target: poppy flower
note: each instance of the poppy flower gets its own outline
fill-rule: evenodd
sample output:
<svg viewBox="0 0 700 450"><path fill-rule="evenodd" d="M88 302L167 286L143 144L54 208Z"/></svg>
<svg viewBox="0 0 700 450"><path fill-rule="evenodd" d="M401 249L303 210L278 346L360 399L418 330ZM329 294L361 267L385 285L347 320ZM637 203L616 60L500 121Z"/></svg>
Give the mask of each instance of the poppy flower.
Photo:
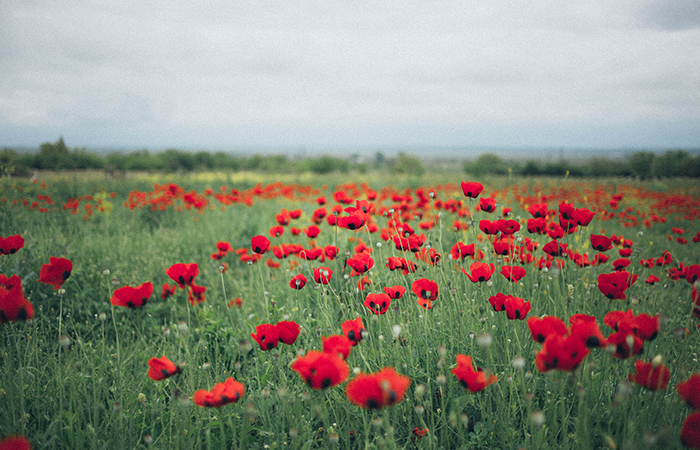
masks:
<svg viewBox="0 0 700 450"><path fill-rule="evenodd" d="M550 238L554 240L559 239L563 237L565 233L564 229L559 223L551 222L547 224L547 229L546 233Z"/></svg>
<svg viewBox="0 0 700 450"><path fill-rule="evenodd" d="M69 260L64 258L50 257L50 262L41 266L39 277L39 282L40 282L54 286L55 290L60 288L65 281L69 278L72 271L72 262Z"/></svg>
<svg viewBox="0 0 700 450"><path fill-rule="evenodd" d="M193 306L195 306L200 303L204 302L206 299L204 294L206 290L206 287L197 285L193 283L187 286L188 298L189 303Z"/></svg>
<svg viewBox="0 0 700 450"><path fill-rule="evenodd" d="M618 250L618 252L621 257L625 258L629 257L632 253L632 249L630 248L623 248Z"/></svg>
<svg viewBox="0 0 700 450"><path fill-rule="evenodd" d="M517 232L521 229L520 223L515 220L498 220L496 223L500 231L505 235L511 235Z"/></svg>
<svg viewBox="0 0 700 450"><path fill-rule="evenodd" d="M327 285L330 281L332 274L332 270L326 267L321 267L313 269L315 283L320 284Z"/></svg>
<svg viewBox="0 0 700 450"><path fill-rule="evenodd" d="M149 367L148 376L155 381L160 381L182 372L181 368L177 366L165 356L160 357L162 358L151 358L148 362Z"/></svg>
<svg viewBox="0 0 700 450"><path fill-rule="evenodd" d="M606 347L606 340L603 336L599 328L596 317L583 314L576 314L571 316L569 320L571 325L570 334L580 340L589 348Z"/></svg>
<svg viewBox="0 0 700 450"><path fill-rule="evenodd" d="M323 352L339 356L346 361L351 352L352 346L354 345L352 341L343 335L332 335L326 338L322 336Z"/></svg>
<svg viewBox="0 0 700 450"><path fill-rule="evenodd" d="M567 203L563 202L558 206L559 214L560 216L566 220L572 220L573 218L573 214L576 208L575 207L573 203Z"/></svg>
<svg viewBox="0 0 700 450"><path fill-rule="evenodd" d="M504 303L506 314L509 320L524 320L527 315L531 310L531 306L530 302L518 297L512 296L508 296Z"/></svg>
<svg viewBox="0 0 700 450"><path fill-rule="evenodd" d="M251 238L251 247L254 252L261 255L265 253L269 249L270 245L270 241L266 237L262 235L258 235Z"/></svg>
<svg viewBox="0 0 700 450"><path fill-rule="evenodd" d="M346 380L349 374L349 368L346 362L335 354L322 352L311 350L304 356L299 356L292 364L290 368L299 374L309 387L316 390L320 390L336 386Z"/></svg>
<svg viewBox="0 0 700 450"><path fill-rule="evenodd" d="M8 277L0 273L0 324L20 320L26 320L34 318L34 307L25 297L20 277L16 275Z"/></svg>
<svg viewBox="0 0 700 450"><path fill-rule="evenodd" d="M687 266L684 271L686 280L690 283L693 284L699 279L700 279L700 264L692 264L694 265Z"/></svg>
<svg viewBox="0 0 700 450"><path fill-rule="evenodd" d="M290 280L289 286L293 289L299 290L303 288L306 284L307 282L307 278L302 274L304 273L299 273Z"/></svg>
<svg viewBox="0 0 700 450"><path fill-rule="evenodd" d="M700 412L693 412L685 420L681 428L680 437L681 442L687 447L693 449L700 449Z"/></svg>
<svg viewBox="0 0 700 450"><path fill-rule="evenodd" d="M496 235L501 231L497 223L498 222L492 222L486 219L482 219L479 223L479 229L486 234L491 235Z"/></svg>
<svg viewBox="0 0 700 450"><path fill-rule="evenodd" d="M289 211L289 216L290 214L291 219L296 219L300 218L302 214L302 210L300 209L294 209L296 210Z"/></svg>
<svg viewBox="0 0 700 450"><path fill-rule="evenodd" d="M459 353L456 357L457 367L451 371L456 377L462 386L469 390L472 393L476 393L482 391L488 386L496 382L499 379L493 374L484 372L481 368L474 369L474 368L471 356L467 356Z"/></svg>
<svg viewBox="0 0 700 450"><path fill-rule="evenodd" d="M628 379L633 382L652 391L663 390L666 388L670 379L670 371L665 365L661 364L656 365L652 362L646 363L638 359L635 363L635 367L636 373L628 375Z"/></svg>
<svg viewBox="0 0 700 450"><path fill-rule="evenodd" d="M164 283L162 287L162 290L161 299L165 300L166 299L172 296L174 296L177 288L176 284L172 285L172 286L166 283Z"/></svg>
<svg viewBox="0 0 700 450"><path fill-rule="evenodd" d="M496 199L494 198L486 198L482 197L480 198L479 199L479 208L481 211L488 212L490 213L495 211L496 209Z"/></svg>
<svg viewBox="0 0 700 450"><path fill-rule="evenodd" d="M279 213L275 215L276 222L281 226L288 226L291 220L291 216L287 210L283 209L281 209L283 210Z"/></svg>
<svg viewBox="0 0 700 450"><path fill-rule="evenodd" d="M412 291L421 299L433 301L437 298L438 294L438 287L437 283L431 280L425 279L427 278L423 278L414 281L411 286Z"/></svg>
<svg viewBox="0 0 700 450"><path fill-rule="evenodd" d="M398 299L402 297L406 290L406 288L400 285L395 285L397 286L389 287L384 287L384 292L392 299Z"/></svg>
<svg viewBox="0 0 700 450"><path fill-rule="evenodd" d="M346 261L346 264L351 267L356 274L362 274L370 270L374 265L374 260L367 254L362 253L353 256Z"/></svg>
<svg viewBox="0 0 700 450"><path fill-rule="evenodd" d="M199 406L206 407L214 407L219 408L228 404L235 403L244 395L245 391L244 385L230 377L222 383L217 383L211 391L201 390L197 390L194 395L194 403Z"/></svg>
<svg viewBox="0 0 700 450"><path fill-rule="evenodd" d="M411 381L409 377L397 373L393 367L385 367L378 372L367 374L361 373L351 380L346 387L345 393L350 402L360 407L368 409L379 409L400 403L403 399Z"/></svg>
<svg viewBox="0 0 700 450"><path fill-rule="evenodd" d="M461 242L455 243L450 252L451 259L455 261L459 260L463 260L467 256L474 256L475 252L475 245L471 244L467 245Z"/></svg>
<svg viewBox="0 0 700 450"><path fill-rule="evenodd" d="M31 450L32 446L29 440L25 437L21 435L12 435L4 437L0 440L0 450Z"/></svg>
<svg viewBox="0 0 700 450"><path fill-rule="evenodd" d="M391 303L391 299L388 294L374 294L372 293L367 295L363 305L370 309L375 315L383 315L388 309Z"/></svg>
<svg viewBox="0 0 700 450"><path fill-rule="evenodd" d="M365 214L357 212L346 216L338 217L336 222L339 227L348 229L353 230L357 230L361 228L365 223Z"/></svg>
<svg viewBox="0 0 700 450"><path fill-rule="evenodd" d="M527 207L527 211L535 218L542 218L546 217L548 209L548 205L545 203L536 203L538 204L533 204Z"/></svg>
<svg viewBox="0 0 700 450"><path fill-rule="evenodd" d="M562 336L566 335L568 331L565 323L560 318L553 316L547 316L543 318L535 317L530 317L527 322L528 327L530 331L532 339L536 342L543 344L550 335L557 335Z"/></svg>
<svg viewBox="0 0 700 450"><path fill-rule="evenodd" d="M251 333L251 337L260 345L261 350L266 351L276 348L278 344L279 340L279 330L276 325L266 324L260 324L255 328L255 333Z"/></svg>
<svg viewBox="0 0 700 450"><path fill-rule="evenodd" d="M607 347L612 354L613 357L620 359L627 359L633 356L641 354L644 348L644 342L637 336L629 330L622 330L609 335L607 339Z"/></svg>
<svg viewBox="0 0 700 450"><path fill-rule="evenodd" d="M344 334L349 340L353 342L353 346L356 346L362 339L362 333L365 329L361 317L356 318L358 319L353 320L349 320L342 323L341 327Z"/></svg>
<svg viewBox="0 0 700 450"><path fill-rule="evenodd" d="M296 322L292 321L279 321L276 325L279 341L285 344L290 345L294 344L297 339L300 332L300 327Z"/></svg>
<svg viewBox="0 0 700 450"><path fill-rule="evenodd" d="M660 282L660 280L658 276L651 274L644 282L650 285L653 285L659 282Z"/></svg>
<svg viewBox="0 0 700 450"><path fill-rule="evenodd" d="M592 234L590 237L591 244L594 249L600 252L604 252L612 248L612 240L604 235L598 235Z"/></svg>
<svg viewBox="0 0 700 450"><path fill-rule="evenodd" d="M565 244L561 244L555 239L544 245L542 251L553 257L561 256L565 252L567 248Z"/></svg>
<svg viewBox="0 0 700 450"><path fill-rule="evenodd" d="M492 242L494 252L498 255L503 256L507 256L510 252L510 248L512 247L511 243L507 240L501 240L497 239Z"/></svg>
<svg viewBox="0 0 700 450"><path fill-rule="evenodd" d="M364 291L365 287L366 287L372 284L371 279L367 276L361 276L357 283L357 289L360 291Z"/></svg>
<svg viewBox="0 0 700 450"><path fill-rule="evenodd" d="M140 307L146 304L149 300L153 292L154 288L153 284L149 281L136 287L129 286L125 286L115 290L110 300L112 305L126 307L132 309Z"/></svg>
<svg viewBox="0 0 700 450"><path fill-rule="evenodd" d="M687 380L678 383L677 390L679 395L688 405L694 409L700 409L700 375L696 374L692 374Z"/></svg>
<svg viewBox="0 0 700 450"><path fill-rule="evenodd" d="M474 283L488 281L491 277L495 271L495 267L493 263L489 264L480 262L475 262L470 265L470 270L471 274L466 272L464 268L462 268L462 272Z"/></svg>
<svg viewBox="0 0 700 450"><path fill-rule="evenodd" d="M324 247L323 251L325 256L330 260L334 260L337 256L339 252L339 248L335 246L332 245L328 245Z"/></svg>
<svg viewBox="0 0 700 450"><path fill-rule="evenodd" d="M269 229L269 235L272 237L281 237L284 233L284 227L280 225L275 225Z"/></svg>
<svg viewBox="0 0 700 450"><path fill-rule="evenodd" d="M461 182L461 186L464 196L474 199L478 197L483 190L483 184L476 182Z"/></svg>
<svg viewBox="0 0 700 450"><path fill-rule="evenodd" d="M8 255L13 254L24 246L25 242L24 238L19 234L4 238L0 235L0 255Z"/></svg>
<svg viewBox="0 0 700 450"><path fill-rule="evenodd" d="M536 234L545 234L547 230L547 224L546 219L542 217L543 218L532 218L528 219L527 224L527 229L529 233Z"/></svg>
<svg viewBox="0 0 700 450"><path fill-rule="evenodd" d="M585 226L589 225L595 215L595 213L586 208L578 208L573 211L571 219L579 226Z"/></svg>
<svg viewBox="0 0 700 450"><path fill-rule="evenodd" d="M181 263L173 265L166 270L166 274L174 281L176 282L181 289L185 289L185 285L191 285L199 273L199 269L197 263L190 263L188 264Z"/></svg>
<svg viewBox="0 0 700 450"><path fill-rule="evenodd" d="M522 278L526 276L526 271L523 267L519 266L512 266L504 265L502 268L500 273L509 281L514 282L519 282Z"/></svg>
<svg viewBox="0 0 700 450"><path fill-rule="evenodd" d="M561 371L570 372L576 370L589 353L588 348L578 339L574 336L563 336L555 334L551 334L546 339L541 350L536 355L535 362L537 369L541 372L547 372L555 369Z"/></svg>

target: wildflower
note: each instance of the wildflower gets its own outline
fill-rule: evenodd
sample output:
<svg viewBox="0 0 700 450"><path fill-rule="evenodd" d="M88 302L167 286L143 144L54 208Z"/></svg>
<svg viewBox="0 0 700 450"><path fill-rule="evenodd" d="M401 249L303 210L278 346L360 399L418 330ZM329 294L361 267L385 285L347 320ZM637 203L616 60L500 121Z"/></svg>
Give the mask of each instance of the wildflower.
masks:
<svg viewBox="0 0 700 450"><path fill-rule="evenodd" d="M606 340L603 336L600 330L595 317L582 314L575 314L570 317L571 329L570 334L584 343L586 347L591 348L606 347Z"/></svg>
<svg viewBox="0 0 700 450"><path fill-rule="evenodd" d="M187 287L188 296L188 300L191 305L194 306L205 301L206 299L204 294L206 290L206 287L197 285L193 283Z"/></svg>
<svg viewBox="0 0 700 450"><path fill-rule="evenodd" d="M269 235L272 237L279 237L283 235L284 233L284 227L280 225L275 225L269 229Z"/></svg>
<svg viewBox="0 0 700 450"><path fill-rule="evenodd" d="M491 235L495 235L499 233L500 229L497 223L486 219L482 219L479 223L479 229L486 234Z"/></svg>
<svg viewBox="0 0 700 450"><path fill-rule="evenodd" d="M176 284L170 285L166 283L164 283L162 287L162 290L161 299L165 300L166 299L172 296L174 296L175 292L176 292L177 286Z"/></svg>
<svg viewBox="0 0 700 450"><path fill-rule="evenodd" d="M499 229L504 235L511 235L519 231L521 227L519 222L515 220L504 220L500 219L496 223Z"/></svg>
<svg viewBox="0 0 700 450"><path fill-rule="evenodd" d="M540 372L547 372L553 369L570 372L575 370L588 355L589 351L582 341L573 336L564 336L555 334L551 334L546 339L541 350L537 354L535 360L536 366Z"/></svg>
<svg viewBox="0 0 700 450"><path fill-rule="evenodd" d="M199 406L208 407L214 407L219 408L228 404L235 403L244 395L245 389L243 384L230 377L222 383L217 383L211 391L201 390L197 390L194 395L194 403Z"/></svg>
<svg viewBox="0 0 700 450"><path fill-rule="evenodd" d="M323 352L332 354L340 357L345 360L349 357L352 347L355 343L343 335L332 335L326 338L322 336Z"/></svg>
<svg viewBox="0 0 700 450"><path fill-rule="evenodd" d="M438 296L438 286L436 282L423 278L414 281L411 286L412 290L418 297L417 302L425 309L431 309L432 303Z"/></svg>
<svg viewBox="0 0 700 450"><path fill-rule="evenodd" d="M514 266L504 265L502 268L500 273L509 281L514 282L519 282L522 278L526 276L526 271L523 267L519 266Z"/></svg>
<svg viewBox="0 0 700 450"><path fill-rule="evenodd" d="M481 211L488 212L494 212L496 209L496 199L494 198L486 198L482 197L480 198L479 199L479 204L478 206Z"/></svg>
<svg viewBox="0 0 700 450"><path fill-rule="evenodd" d="M270 245L270 241L265 236L259 235L251 238L251 247L254 252L261 255L265 253L269 249Z"/></svg>
<svg viewBox="0 0 700 450"><path fill-rule="evenodd" d="M19 234L4 238L0 235L0 255L8 255L13 254L24 246L25 241L23 237Z"/></svg>
<svg viewBox="0 0 700 450"><path fill-rule="evenodd" d="M346 387L346 396L350 402L360 407L370 409L379 409L397 404L402 401L411 381L409 377L398 374L393 367L386 367L378 372L367 374L361 373L351 380Z"/></svg>
<svg viewBox="0 0 700 450"><path fill-rule="evenodd" d="M490 385L497 381L498 378L492 374L484 372L481 368L474 369L471 356L468 356L461 354L456 355L457 367L451 371L457 378L462 386L469 390L472 393L480 392Z"/></svg>
<svg viewBox="0 0 700 450"><path fill-rule="evenodd" d="M548 205L545 203L536 203L538 204L533 204L527 207L528 212L535 218L542 218L546 217L548 209Z"/></svg>
<svg viewBox="0 0 700 450"><path fill-rule="evenodd" d="M467 272L462 267L462 271L473 283L488 281L491 277L495 271L495 267L493 263L489 264L484 263L480 262L475 262L470 265L470 270L471 274Z"/></svg>
<svg viewBox="0 0 700 450"><path fill-rule="evenodd" d="M680 441L687 447L693 449L700 449L700 412L694 412L687 417L682 426L680 434Z"/></svg>
<svg viewBox="0 0 700 450"><path fill-rule="evenodd" d="M275 325L267 324L260 324L255 328L255 333L251 333L251 337L260 345L261 350L266 351L276 348L278 344L279 340L279 333L278 329Z"/></svg>
<svg viewBox="0 0 700 450"><path fill-rule="evenodd" d="M241 297L237 297L235 298L230 300L227 305L230 307L231 307L235 306L240 308L243 304L243 301Z"/></svg>
<svg viewBox="0 0 700 450"><path fill-rule="evenodd" d="M400 285L396 285L392 287L384 287L383 289L386 294L392 299L398 299L402 297L406 290L406 288Z"/></svg>
<svg viewBox="0 0 700 450"><path fill-rule="evenodd" d="M32 446L29 440L25 437L21 435L12 435L3 437L0 441L0 450L31 450Z"/></svg>
<svg viewBox="0 0 700 450"><path fill-rule="evenodd" d="M679 395L688 405L697 410L700 409L700 375L696 374L692 374L687 380L678 383L677 390Z"/></svg>
<svg viewBox="0 0 700 450"><path fill-rule="evenodd" d="M320 390L335 386L346 380L349 374L349 368L346 362L337 356L337 354L326 353L313 350L308 352L303 357L299 356L291 365L291 369L298 373L308 386L316 390Z"/></svg>
<svg viewBox="0 0 700 450"><path fill-rule="evenodd" d="M373 293L367 295L363 305L370 309L374 314L379 315L386 313L391 303L391 299L388 294L371 294Z"/></svg>
<svg viewBox="0 0 700 450"><path fill-rule="evenodd" d="M413 437L412 435L411 439L414 443L418 441L428 433L430 431L426 428L419 428L417 427L412 430Z"/></svg>
<svg viewBox="0 0 700 450"><path fill-rule="evenodd" d="M148 362L149 367L148 376L155 381L160 381L182 372L181 368L177 366L165 356L160 357L162 358L151 358Z"/></svg>
<svg viewBox="0 0 700 450"><path fill-rule="evenodd" d="M330 281L332 274L332 270L326 267L318 267L320 268L313 269L314 277L315 282L319 284L327 285Z"/></svg>
<svg viewBox="0 0 700 450"><path fill-rule="evenodd" d="M362 274L366 272L371 269L374 265L374 261L369 255L365 254L358 254L350 258L345 263L353 269L353 274Z"/></svg>
<svg viewBox="0 0 700 450"><path fill-rule="evenodd" d="M41 266L39 277L39 282L40 282L54 286L55 290L59 289L66 280L70 277L72 270L72 262L69 260L64 258L50 257L50 262Z"/></svg>
<svg viewBox="0 0 700 450"><path fill-rule="evenodd" d="M134 308L140 307L146 304L152 295L154 287L151 281L149 281L136 287L125 286L115 290L110 300L112 305L126 307L133 309Z"/></svg>
<svg viewBox="0 0 700 450"><path fill-rule="evenodd" d="M629 380L641 386L654 391L667 389L666 388L670 379L670 372L668 368L662 364L657 365L651 362L646 363L638 359L635 363L636 374L630 374L628 377Z"/></svg>
<svg viewBox="0 0 700 450"><path fill-rule="evenodd" d="M349 320L342 323L341 327L344 334L349 340L353 342L353 346L356 346L362 339L362 333L365 329L361 319L363 318L359 317L354 320Z"/></svg>
<svg viewBox="0 0 700 450"><path fill-rule="evenodd" d="M4 275L0 274L0 324L20 320L26 320L34 318L34 307L25 297L20 277L15 274L8 278Z"/></svg>
<svg viewBox="0 0 700 450"><path fill-rule="evenodd" d="M527 322L532 337L535 342L542 343L551 335L556 335L563 336L567 334L567 328L564 322L560 318L553 316L547 316L543 318L535 317L529 318Z"/></svg>
<svg viewBox="0 0 700 450"><path fill-rule="evenodd" d="M194 263L185 264L183 263L179 263L173 265L166 269L166 273L172 280L176 282L181 289L185 289L185 286L192 285L199 272L198 264Z"/></svg>
<svg viewBox="0 0 700 450"><path fill-rule="evenodd" d="M307 280L303 273L299 273L299 274L293 277L290 281L289 286L293 289L301 290L306 284Z"/></svg>
<svg viewBox="0 0 700 450"><path fill-rule="evenodd" d="M276 324L276 326L278 333L279 341L285 344L290 345L294 344L300 332L300 327L296 322L292 321L281 321Z"/></svg>
<svg viewBox="0 0 700 450"><path fill-rule="evenodd" d="M658 276L651 274L644 282L650 285L653 285L659 282L660 282L660 280Z"/></svg>
<svg viewBox="0 0 700 450"><path fill-rule="evenodd" d="M473 244L467 245L460 242L455 243L450 252L450 255L453 261L462 260L467 256L475 256L475 245Z"/></svg>
<svg viewBox="0 0 700 450"><path fill-rule="evenodd" d="M483 184L476 182L462 182L461 185L462 190L465 196L474 199L476 199L483 190Z"/></svg>

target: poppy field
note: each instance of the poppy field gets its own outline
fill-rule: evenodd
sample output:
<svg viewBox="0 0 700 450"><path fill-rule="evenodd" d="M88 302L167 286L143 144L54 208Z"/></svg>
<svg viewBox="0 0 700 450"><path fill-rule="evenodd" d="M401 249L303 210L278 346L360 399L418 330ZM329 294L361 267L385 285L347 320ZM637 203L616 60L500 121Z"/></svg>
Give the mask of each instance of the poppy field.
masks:
<svg viewBox="0 0 700 450"><path fill-rule="evenodd" d="M519 178L458 179L447 174L385 179L352 175L260 180L214 173L210 177L165 175L117 178L95 175L0 178L0 449L45 448L366 449L587 449L700 448L700 225L700 188L680 180L650 182Z"/></svg>

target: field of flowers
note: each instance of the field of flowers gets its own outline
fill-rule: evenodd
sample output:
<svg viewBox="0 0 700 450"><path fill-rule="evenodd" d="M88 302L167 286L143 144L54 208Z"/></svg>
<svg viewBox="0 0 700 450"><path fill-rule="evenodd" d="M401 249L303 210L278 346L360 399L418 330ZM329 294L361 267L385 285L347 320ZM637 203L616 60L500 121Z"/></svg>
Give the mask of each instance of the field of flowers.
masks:
<svg viewBox="0 0 700 450"><path fill-rule="evenodd" d="M679 182L585 181L525 179L452 180L436 175L391 180L339 178L252 182L253 178L176 176L116 178L101 176L47 176L29 179L0 178L0 448L152 448L278 449L282 448L571 449L700 448L700 329L700 188Z"/></svg>

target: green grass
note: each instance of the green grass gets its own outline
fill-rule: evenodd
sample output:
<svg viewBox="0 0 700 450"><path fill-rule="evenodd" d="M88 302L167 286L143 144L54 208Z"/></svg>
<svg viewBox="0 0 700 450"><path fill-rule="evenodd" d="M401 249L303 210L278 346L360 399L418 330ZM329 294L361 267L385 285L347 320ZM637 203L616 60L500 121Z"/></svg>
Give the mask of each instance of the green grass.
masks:
<svg viewBox="0 0 700 450"><path fill-rule="evenodd" d="M624 228L615 221L598 222L563 240L578 251L586 251L590 233L622 234L635 242L631 271L641 276L624 301L606 299L595 286L597 274L612 272L610 264L580 269L568 260L562 273L540 272L531 264L521 284L508 283L497 271L491 284L470 282L447 256L454 242L476 243L477 227L457 233L450 228L456 215L444 211L438 226L426 232L427 242L443 256L438 266L421 263L418 272L404 276L383 266L388 256L406 256L375 234L330 228L324 223L316 245L337 244L341 256L333 262L303 261L291 272L288 259L278 269L241 263L234 254L226 257L229 269L221 275L218 262L211 259L217 241L230 241L234 248L250 246L250 237L268 232L281 208L302 208L304 215L292 226L306 227L317 204L276 198L196 212L134 210L121 206L131 189L152 190L152 183L178 182L187 191L226 186L246 189L263 180L253 174L176 177L108 178L98 174L86 177L46 178L49 186L42 190L24 179L0 180L0 236L21 234L27 243L16 255L0 256L0 274L21 276L26 296L36 308L34 320L0 324L0 435L23 434L38 448L101 448L116 449L155 448L325 448L337 444L338 448L503 448L643 448L652 442L682 449L678 436L683 420L691 412L675 391L676 384L698 370L697 347L700 335L691 314L690 283L669 280L662 268L644 269L637 262L640 258L657 257L666 249L687 265L697 263L697 244L682 245L665 239L674 225L689 230L688 240L698 230L697 223L669 216L665 224ZM601 322L607 311L633 309L635 313L662 314L663 329L638 358L622 361L596 349L574 373L538 373L533 361L540 346L532 341L525 321L508 321L503 313L494 313L487 300L499 291L531 301L530 316L588 314L596 316L605 336L612 331ZM312 392L289 366L301 350L321 350L321 336L341 333L340 323L361 316L369 334L348 358L349 366L370 373L390 365L413 380L402 403L380 411L361 410L346 399L343 386ZM199 263L197 283L207 287L205 303L192 308L182 290L168 300L160 300L160 286L171 282L164 271L174 263ZM592 187L592 183L503 178L484 181L487 196L494 189L509 189L499 203L513 208L514 216L530 217L517 203L509 204L515 185L533 194L560 187L579 193ZM263 353L249 335L257 324L294 319L303 329L296 343ZM626 381L636 359L648 360L659 354L672 373L667 390L652 392ZM210 389L230 376L245 385L246 393L238 403L217 409L197 407L190 399L197 389ZM373 249L372 285L358 293L357 278L344 278L343 256L357 244L350 238L360 238ZM498 382L474 395L465 390L450 371L461 352L498 376ZM95 214L87 220L59 208L69 198L103 191L116 193L111 214ZM118 287L152 281L156 288L149 304L134 310L110 306L110 294ZM38 280L39 269L52 256L69 258L74 266L63 296ZM408 290L383 316L373 316L362 304L367 293L398 284ZM273 181L331 186L325 191L330 207L335 184L367 182L378 191L386 180L351 176L316 178L290 177ZM147 377L148 358L164 356L184 364L184 373L158 383ZM409 286L418 277L437 281L441 291L431 311L420 309ZM431 175L390 179L397 190L463 181ZM34 198L41 193L50 194L58 211L42 213L10 204L13 199ZM322 264L334 270L328 287L313 284L312 269ZM698 191L676 182L655 186L655 192L685 192L698 199ZM627 195L619 205L647 210L654 200ZM289 279L301 270L310 281L302 291L289 289ZM624 191L629 182L599 182L608 193ZM272 243L309 242L304 235L293 237L288 231ZM411 438L413 428L428 427L428 434L415 443ZM474 335L490 334L491 347L481 347ZM650 287L643 282L653 272L663 281ZM234 296L244 299L241 309L226 306ZM525 367L519 370L511 363L516 356L524 357ZM460 191L449 197L439 191L441 199L466 200ZM545 244L549 238L531 235L523 228L521 234ZM473 219L496 218L476 211ZM60 335L70 338L70 345L60 346ZM379 228L386 226L386 218L377 216ZM400 325L400 337L394 338L394 325ZM577 207L587 206L570 194ZM503 264L489 254L486 261Z"/></svg>

